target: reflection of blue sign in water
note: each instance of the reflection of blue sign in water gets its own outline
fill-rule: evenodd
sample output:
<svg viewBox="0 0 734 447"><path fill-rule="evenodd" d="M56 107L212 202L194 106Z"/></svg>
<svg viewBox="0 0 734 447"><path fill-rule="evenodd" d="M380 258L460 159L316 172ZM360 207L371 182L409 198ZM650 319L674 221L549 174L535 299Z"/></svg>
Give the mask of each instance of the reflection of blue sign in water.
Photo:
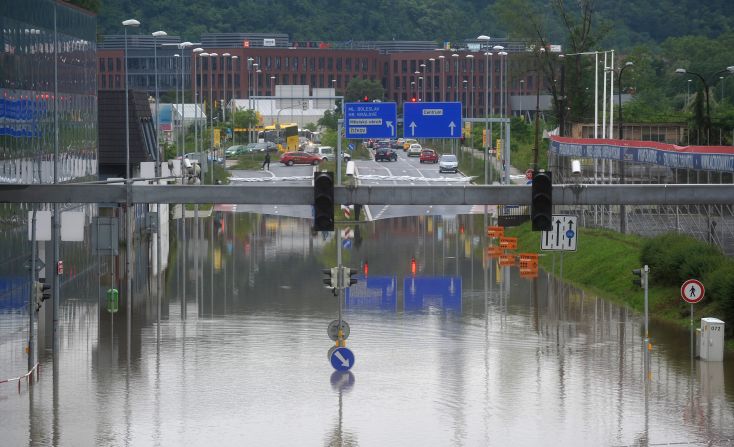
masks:
<svg viewBox="0 0 734 447"><path fill-rule="evenodd" d="M345 103L345 135L347 139L382 138L392 138L396 136L397 114L397 108L396 103Z"/></svg>
<svg viewBox="0 0 734 447"><path fill-rule="evenodd" d="M330 361L334 369L338 371L347 371L353 367L355 358L351 350L345 347L338 347L331 352Z"/></svg>
<svg viewBox="0 0 734 447"><path fill-rule="evenodd" d="M405 138L416 138L420 137L429 138L460 138L462 135L462 104L459 102L421 102L419 103L407 102L403 104L403 126Z"/></svg>
<svg viewBox="0 0 734 447"><path fill-rule="evenodd" d="M345 304L347 308L354 309L377 309L387 311L395 311L397 306L397 279L393 276L370 276L366 279L362 276L358 276L358 283L346 289L345 298Z"/></svg>
<svg viewBox="0 0 734 447"><path fill-rule="evenodd" d="M352 240L350 239L343 239L342 241L342 245L344 249L351 249L352 245Z"/></svg>
<svg viewBox="0 0 734 447"><path fill-rule="evenodd" d="M461 277L455 276L449 277L406 277L404 280L404 287L403 291L404 299L404 308L406 311L411 310L418 310L433 307L460 312L462 303L461 299L462 289Z"/></svg>

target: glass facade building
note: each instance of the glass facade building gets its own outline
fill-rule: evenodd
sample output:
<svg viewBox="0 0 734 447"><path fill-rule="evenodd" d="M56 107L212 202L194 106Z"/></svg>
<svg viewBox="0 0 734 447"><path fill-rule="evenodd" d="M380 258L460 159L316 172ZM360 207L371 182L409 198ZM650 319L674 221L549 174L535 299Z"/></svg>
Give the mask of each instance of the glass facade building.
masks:
<svg viewBox="0 0 734 447"><path fill-rule="evenodd" d="M58 158L56 162L56 178L58 182L97 178L97 104L96 15L64 3L47 0L27 0L22 2L0 2L0 183L52 183L54 179L54 148L58 129Z"/></svg>

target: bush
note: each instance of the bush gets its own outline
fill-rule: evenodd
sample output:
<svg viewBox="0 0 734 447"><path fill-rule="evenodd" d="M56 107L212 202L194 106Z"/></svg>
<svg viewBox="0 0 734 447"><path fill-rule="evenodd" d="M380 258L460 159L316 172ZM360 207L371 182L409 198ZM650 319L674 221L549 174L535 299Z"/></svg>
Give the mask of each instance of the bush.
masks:
<svg viewBox="0 0 734 447"><path fill-rule="evenodd" d="M716 247L687 236L674 233L668 233L646 240L643 244L640 257L642 263L650 266L652 282L665 285L680 284L684 281L691 278L702 278L704 272L713 270L724 261L724 256Z"/></svg>
<svg viewBox="0 0 734 447"><path fill-rule="evenodd" d="M718 317L731 324L727 324L727 331L730 335L734 333L734 327L731 323L734 319L734 263L728 260L721 263L717 269L712 271L704 277L704 283L706 288L705 299L714 301L723 314Z"/></svg>

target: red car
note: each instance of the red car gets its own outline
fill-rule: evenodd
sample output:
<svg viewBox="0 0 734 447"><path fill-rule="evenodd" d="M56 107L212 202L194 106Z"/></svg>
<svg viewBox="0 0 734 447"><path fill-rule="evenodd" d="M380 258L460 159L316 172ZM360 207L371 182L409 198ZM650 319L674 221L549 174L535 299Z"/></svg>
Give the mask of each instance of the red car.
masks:
<svg viewBox="0 0 734 447"><path fill-rule="evenodd" d="M282 154L279 162L287 166L291 166L295 164L318 165L322 161L322 157L318 154L303 152L287 152Z"/></svg>
<svg viewBox="0 0 734 447"><path fill-rule="evenodd" d="M438 161L438 155L435 150L431 149L423 149L420 154L420 163L437 163Z"/></svg>

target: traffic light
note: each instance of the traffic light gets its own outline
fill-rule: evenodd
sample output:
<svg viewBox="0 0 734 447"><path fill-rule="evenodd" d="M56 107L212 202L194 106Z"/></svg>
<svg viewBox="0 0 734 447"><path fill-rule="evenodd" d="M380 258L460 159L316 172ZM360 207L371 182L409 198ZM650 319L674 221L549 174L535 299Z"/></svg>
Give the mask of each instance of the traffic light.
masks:
<svg viewBox="0 0 734 447"><path fill-rule="evenodd" d="M637 277L632 279L632 283L640 287L645 289L648 278L648 270L646 265L645 268L637 269L632 270L632 273Z"/></svg>
<svg viewBox="0 0 734 447"><path fill-rule="evenodd" d="M321 281L326 285L327 288L336 288L338 284L337 285L338 277L338 267L334 267L329 269L322 269L322 273L327 276Z"/></svg>
<svg viewBox="0 0 734 447"><path fill-rule="evenodd" d="M316 172L314 175L314 231L334 231L334 184L332 172Z"/></svg>
<svg viewBox="0 0 734 447"><path fill-rule="evenodd" d="M368 96L364 96L362 100L362 102L369 102L369 98Z"/></svg>
<svg viewBox="0 0 734 447"><path fill-rule="evenodd" d="M369 270L368 262L366 259L363 264L363 274L365 278L368 276Z"/></svg>
<svg viewBox="0 0 734 447"><path fill-rule="evenodd" d="M346 267L342 267L342 287L346 288L352 285L357 284L358 280L356 278L352 278L352 276L357 274L358 270Z"/></svg>
<svg viewBox="0 0 734 447"><path fill-rule="evenodd" d="M531 213L532 231L551 231L553 226L552 217L552 173L548 171L536 171L533 176L531 204Z"/></svg>
<svg viewBox="0 0 734 447"><path fill-rule="evenodd" d="M415 96L414 95L411 99L411 102L415 102L413 103L417 102L417 100Z"/></svg>
<svg viewBox="0 0 734 447"><path fill-rule="evenodd" d="M33 282L34 296L36 303L36 311L38 311L42 305L43 301L47 300L51 298L51 286L38 281Z"/></svg>

